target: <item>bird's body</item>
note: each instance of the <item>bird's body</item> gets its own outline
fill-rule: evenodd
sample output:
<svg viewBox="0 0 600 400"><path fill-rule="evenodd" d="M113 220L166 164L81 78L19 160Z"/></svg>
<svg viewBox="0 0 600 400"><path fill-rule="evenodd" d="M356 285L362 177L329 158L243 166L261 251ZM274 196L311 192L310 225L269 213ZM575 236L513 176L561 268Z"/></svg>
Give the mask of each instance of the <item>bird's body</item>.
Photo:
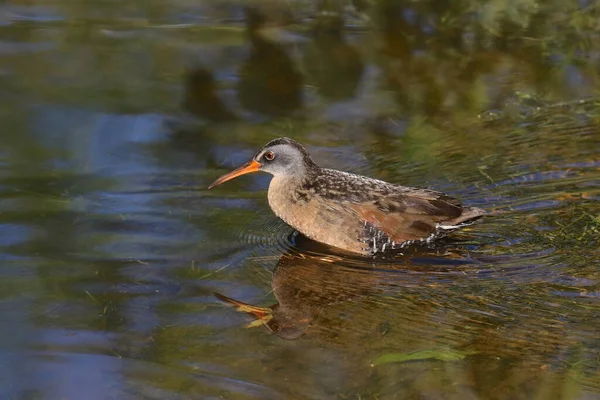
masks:
<svg viewBox="0 0 600 400"><path fill-rule="evenodd" d="M396 185L372 178L319 167L313 162L305 148L289 138L280 138L272 141L260 150L250 162L216 181L211 187L241 174L261 170L274 174L268 190L269 205L277 216L289 225L310 239L354 253L368 255L400 248L416 242L428 242L469 224L485 214L483 210L473 207L463 207L460 201L443 193L430 190L413 188Z"/></svg>

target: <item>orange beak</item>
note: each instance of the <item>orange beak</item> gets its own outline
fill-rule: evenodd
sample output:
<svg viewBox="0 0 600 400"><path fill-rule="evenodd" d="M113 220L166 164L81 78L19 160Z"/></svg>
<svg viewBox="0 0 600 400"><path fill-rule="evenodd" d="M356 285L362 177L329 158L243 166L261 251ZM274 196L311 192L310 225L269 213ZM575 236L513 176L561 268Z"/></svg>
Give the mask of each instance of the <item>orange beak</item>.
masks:
<svg viewBox="0 0 600 400"><path fill-rule="evenodd" d="M272 314L272 309L270 308L255 306L239 301L216 292L212 294L218 299L223 302L230 304L236 307L238 311L243 312L254 315L258 319L262 320L266 318Z"/></svg>
<svg viewBox="0 0 600 400"><path fill-rule="evenodd" d="M208 188L209 189L242 175L259 171L261 164L253 160L251 160L236 169L220 177L211 184Z"/></svg>

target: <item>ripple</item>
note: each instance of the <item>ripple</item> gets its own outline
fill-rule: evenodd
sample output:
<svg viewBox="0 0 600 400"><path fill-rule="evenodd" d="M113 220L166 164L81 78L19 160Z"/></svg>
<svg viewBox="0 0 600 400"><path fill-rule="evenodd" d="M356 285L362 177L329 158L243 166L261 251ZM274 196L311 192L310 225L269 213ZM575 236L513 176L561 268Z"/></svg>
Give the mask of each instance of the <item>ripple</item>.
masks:
<svg viewBox="0 0 600 400"><path fill-rule="evenodd" d="M276 257L290 250L295 248L294 238L294 232L291 228L278 218L272 215L264 214L259 214L257 218L249 225L239 225L236 236L243 247L250 247L254 249L256 253L266 256L271 256Z"/></svg>

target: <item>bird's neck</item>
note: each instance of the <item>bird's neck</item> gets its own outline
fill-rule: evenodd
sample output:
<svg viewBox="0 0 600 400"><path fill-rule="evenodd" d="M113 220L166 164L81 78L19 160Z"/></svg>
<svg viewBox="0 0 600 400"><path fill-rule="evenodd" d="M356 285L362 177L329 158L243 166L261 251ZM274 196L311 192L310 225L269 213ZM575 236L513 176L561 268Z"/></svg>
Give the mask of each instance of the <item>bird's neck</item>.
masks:
<svg viewBox="0 0 600 400"><path fill-rule="evenodd" d="M269 191L274 190L279 190L291 194L294 190L303 186L319 175L320 168L312 166L293 171L293 173L275 175L271 181L269 188Z"/></svg>
<svg viewBox="0 0 600 400"><path fill-rule="evenodd" d="M316 167L290 174L283 174L274 176L269 185L268 196L269 203L274 212L287 223L294 226L289 220L288 214L293 213L295 208L302 205L300 204L307 199L299 199L299 194L305 186L315 179L318 174L320 169Z"/></svg>

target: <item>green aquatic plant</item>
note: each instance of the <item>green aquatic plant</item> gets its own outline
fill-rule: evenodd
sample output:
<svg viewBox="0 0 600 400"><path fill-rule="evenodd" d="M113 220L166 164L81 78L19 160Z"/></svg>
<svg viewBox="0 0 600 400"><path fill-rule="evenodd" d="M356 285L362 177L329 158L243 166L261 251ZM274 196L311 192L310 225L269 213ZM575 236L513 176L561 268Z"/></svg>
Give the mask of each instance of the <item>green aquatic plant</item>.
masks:
<svg viewBox="0 0 600 400"><path fill-rule="evenodd" d="M578 215L565 219L554 221L555 230L543 231L543 236L553 244L556 248L568 248L597 246L598 238L600 234L600 215L593 215L586 211L579 211Z"/></svg>
<svg viewBox="0 0 600 400"><path fill-rule="evenodd" d="M451 361L459 361L470 355L477 353L473 351L456 350L444 347L432 349L420 350L404 353L385 353L379 356L372 361L371 365L375 366L392 363L400 363L410 361L437 360L446 362Z"/></svg>

